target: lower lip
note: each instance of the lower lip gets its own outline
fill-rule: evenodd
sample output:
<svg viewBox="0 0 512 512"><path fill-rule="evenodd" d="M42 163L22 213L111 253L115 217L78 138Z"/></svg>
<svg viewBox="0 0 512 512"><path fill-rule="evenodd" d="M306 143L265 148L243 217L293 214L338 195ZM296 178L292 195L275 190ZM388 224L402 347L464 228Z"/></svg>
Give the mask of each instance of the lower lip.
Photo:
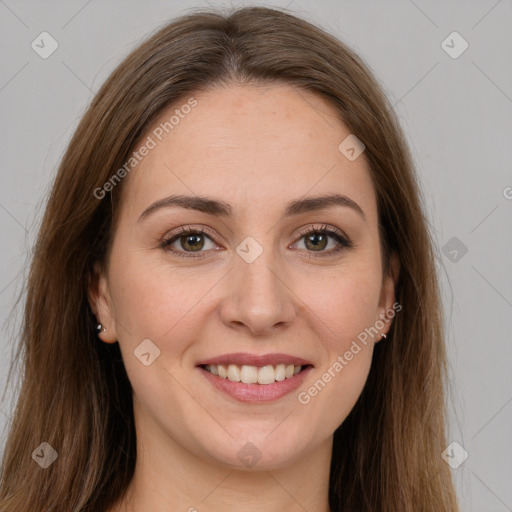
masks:
<svg viewBox="0 0 512 512"><path fill-rule="evenodd" d="M290 393L299 387L312 369L312 366L308 366L299 373L289 378L266 385L254 384L247 384L240 382L235 382L225 378L218 377L201 367L197 367L209 382L218 389L235 399L241 402L248 403L254 403L271 402L279 399Z"/></svg>

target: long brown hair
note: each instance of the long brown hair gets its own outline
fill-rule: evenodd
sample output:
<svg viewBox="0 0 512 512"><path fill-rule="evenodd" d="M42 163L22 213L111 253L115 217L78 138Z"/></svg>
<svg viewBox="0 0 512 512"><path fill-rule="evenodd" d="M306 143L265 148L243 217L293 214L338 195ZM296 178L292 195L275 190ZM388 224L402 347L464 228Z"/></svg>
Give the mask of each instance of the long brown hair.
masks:
<svg viewBox="0 0 512 512"><path fill-rule="evenodd" d="M401 272L394 293L403 309L395 318L387 339L376 345L369 377L357 404L334 435L329 491L331 511L413 512L454 512L458 510L449 468L440 456L445 448L444 386L446 368L442 310L435 269L435 253L411 156L393 109L366 65L347 46L319 28L282 10L251 6L225 14L213 10L190 13L164 26L123 60L96 95L80 123L61 162L41 225L27 281L23 325L20 335L21 385L4 454L0 485L0 507L4 512L77 511L105 511L122 496L134 473L136 450L131 388L117 344L99 343L94 331L95 319L89 306L87 290L94 263L107 261L113 230L113 215L118 211L122 180L101 201L92 192L103 186L128 159L131 151L162 111L181 98L220 84L287 83L327 98L349 129L364 143L377 198L381 240L386 272L390 254L397 253ZM32 452L44 441L58 452L58 460L45 470L32 460Z"/></svg>

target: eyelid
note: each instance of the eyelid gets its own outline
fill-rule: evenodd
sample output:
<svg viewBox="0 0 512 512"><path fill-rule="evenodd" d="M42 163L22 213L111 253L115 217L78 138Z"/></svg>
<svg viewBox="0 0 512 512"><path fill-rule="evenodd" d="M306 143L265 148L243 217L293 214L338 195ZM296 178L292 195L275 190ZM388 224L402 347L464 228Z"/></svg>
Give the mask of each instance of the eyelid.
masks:
<svg viewBox="0 0 512 512"><path fill-rule="evenodd" d="M348 242L350 242L349 238L343 231L336 227L326 224L322 224L318 225L314 224L311 224L299 230L300 238L312 232L321 232L325 231L329 234L335 234L342 238Z"/></svg>
<svg viewBox="0 0 512 512"><path fill-rule="evenodd" d="M207 226L203 225L186 225L175 229L170 232L166 233L162 238L163 242L168 242L173 239L191 233L206 234L214 243L216 238L220 238L224 244L228 242L220 235L212 229Z"/></svg>

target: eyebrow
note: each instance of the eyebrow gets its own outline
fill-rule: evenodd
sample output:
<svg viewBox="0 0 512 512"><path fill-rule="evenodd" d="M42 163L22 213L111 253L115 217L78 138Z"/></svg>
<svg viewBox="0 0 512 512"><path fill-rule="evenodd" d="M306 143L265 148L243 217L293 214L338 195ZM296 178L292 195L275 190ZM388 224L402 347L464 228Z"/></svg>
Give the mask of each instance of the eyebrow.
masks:
<svg viewBox="0 0 512 512"><path fill-rule="evenodd" d="M232 217L233 207L226 202L202 196L171 195L152 204L143 211L138 220L138 223L158 210L165 208L176 207L194 210L208 214L224 217ZM339 194L330 194L326 195L309 197L291 201L287 203L282 217L298 215L299 214L321 210L334 206L348 207L355 211L366 221L365 213L358 204L347 196Z"/></svg>

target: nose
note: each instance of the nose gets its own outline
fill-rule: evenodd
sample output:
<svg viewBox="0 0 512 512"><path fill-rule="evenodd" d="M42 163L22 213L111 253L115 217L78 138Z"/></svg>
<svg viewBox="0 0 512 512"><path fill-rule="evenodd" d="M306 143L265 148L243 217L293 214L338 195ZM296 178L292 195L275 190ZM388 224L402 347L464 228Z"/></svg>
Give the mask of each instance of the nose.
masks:
<svg viewBox="0 0 512 512"><path fill-rule="evenodd" d="M268 336L274 333L278 327L282 329L291 324L296 314L296 306L290 280L276 260L270 250L265 250L255 261L248 263L243 258L236 256L234 267L229 274L225 295L221 307L221 318L225 325L242 331L246 331L254 336Z"/></svg>

